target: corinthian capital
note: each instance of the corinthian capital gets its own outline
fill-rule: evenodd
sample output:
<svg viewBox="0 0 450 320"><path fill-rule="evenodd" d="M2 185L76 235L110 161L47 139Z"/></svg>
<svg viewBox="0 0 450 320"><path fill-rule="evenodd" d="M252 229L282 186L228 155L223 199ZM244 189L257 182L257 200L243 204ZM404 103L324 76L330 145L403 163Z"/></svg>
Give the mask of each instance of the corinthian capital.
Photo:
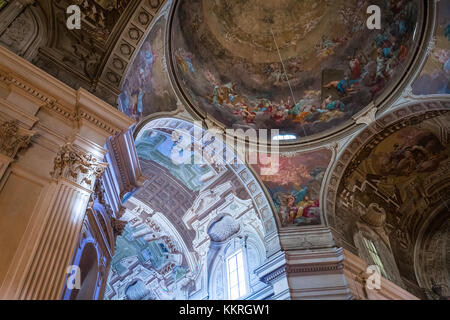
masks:
<svg viewBox="0 0 450 320"><path fill-rule="evenodd" d="M10 158L14 158L19 150L28 146L30 142L32 137L35 133L31 131L19 128L17 121L8 121L4 122L0 125L0 153Z"/></svg>
<svg viewBox="0 0 450 320"><path fill-rule="evenodd" d="M108 165L107 163L101 162L90 153L84 152L70 143L65 144L67 145L62 146L55 159L54 160L54 169L50 174L55 179L62 177L75 182L80 185L93 190L96 178L101 178Z"/></svg>

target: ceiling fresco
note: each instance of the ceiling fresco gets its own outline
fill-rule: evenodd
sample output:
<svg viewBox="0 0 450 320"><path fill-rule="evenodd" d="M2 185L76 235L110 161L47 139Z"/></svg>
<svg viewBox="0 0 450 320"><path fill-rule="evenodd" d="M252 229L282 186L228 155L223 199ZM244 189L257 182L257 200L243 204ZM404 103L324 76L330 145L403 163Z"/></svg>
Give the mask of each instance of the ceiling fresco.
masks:
<svg viewBox="0 0 450 320"><path fill-rule="evenodd" d="M72 2L73 4L79 5L83 15L83 22L85 22L86 29L85 30L98 41L106 42L111 34L119 19L131 1L129 0L77 0Z"/></svg>
<svg viewBox="0 0 450 320"><path fill-rule="evenodd" d="M186 276L190 269L187 262L186 254L183 250L182 244L176 241L172 231L160 223L147 212L143 210L131 210L126 212L122 219L129 221L121 235L117 237L115 251L112 261L105 296L106 300L139 300L172 299L174 295L179 294L180 282L186 281Z"/></svg>
<svg viewBox="0 0 450 320"><path fill-rule="evenodd" d="M279 169L277 173L272 175L261 175L260 171L261 167L255 167L263 182L269 192L279 216L282 226L293 226L316 225L321 224L320 209L320 191L323 177L332 157L332 152L327 149L322 149L317 151L299 154L287 155L281 155L279 159Z"/></svg>
<svg viewBox="0 0 450 320"><path fill-rule="evenodd" d="M180 1L175 11L171 29L171 56L174 66L175 77L181 90L194 108L206 112L228 127L247 128L281 129L281 134L293 134L299 138L332 131L385 92L406 71L408 58L414 53L413 36L419 17L419 1L413 0L385 1L380 0L298 1L289 0L243 1L233 0L219 1L193 0ZM374 4L381 6L382 30L369 30L366 26L367 15L366 8Z"/></svg>
<svg viewBox="0 0 450 320"><path fill-rule="evenodd" d="M381 175L387 177L406 177L409 179L413 175L432 172L438 168L441 162L448 158L448 154L437 136L428 130L414 127L409 127L399 131L385 140L373 152L373 156L367 160L368 166L373 170L373 174Z"/></svg>
<svg viewBox="0 0 450 320"><path fill-rule="evenodd" d="M148 130L140 136L138 140L136 140L136 148L138 155L141 160L150 160L167 169L170 174L180 181L192 191L197 191L204 187L206 182L213 172L214 169L208 165L194 164L194 160L189 164L177 164L172 161L172 152L178 141L174 142L171 130L166 132L153 130Z"/></svg>
<svg viewBox="0 0 450 320"><path fill-rule="evenodd" d="M118 109L137 121L150 114L163 111L174 111L177 107L177 101L170 84L166 68L164 52L164 39L166 27L166 18L161 16L149 33L129 70L123 83L121 92L118 99Z"/></svg>
<svg viewBox="0 0 450 320"><path fill-rule="evenodd" d="M442 0L437 2L437 20L435 26L434 42L431 52L428 57L427 61L421 73L412 85L412 92L416 95L441 94L450 94L450 11L450 0Z"/></svg>
<svg viewBox="0 0 450 320"><path fill-rule="evenodd" d="M178 257L176 251L172 252L169 251L168 244L169 239L158 239L139 237L135 237L134 234L145 229L146 228L133 228L127 225L122 235L117 238L116 246L121 249L113 256L112 265L116 273L123 274L128 270L127 259L125 258L136 257L138 261L144 264L147 264L156 270L163 270L164 267L173 268L177 264L181 265L182 261L182 257Z"/></svg>
<svg viewBox="0 0 450 320"><path fill-rule="evenodd" d="M407 281L416 284L409 290L417 290L418 286L414 268L414 248L422 228L435 210L448 201L449 190L448 173L450 166L450 150L448 125L450 117L448 112L443 115L425 120L417 118L414 125L398 126L394 132L386 130L385 138L368 148L360 155L361 161L354 159L355 166L350 166L339 187L334 218L329 216L331 225L342 234L348 243L353 243L356 225L361 222L374 229L388 246L392 248L400 273ZM449 219L448 210L442 210L443 214Z"/></svg>

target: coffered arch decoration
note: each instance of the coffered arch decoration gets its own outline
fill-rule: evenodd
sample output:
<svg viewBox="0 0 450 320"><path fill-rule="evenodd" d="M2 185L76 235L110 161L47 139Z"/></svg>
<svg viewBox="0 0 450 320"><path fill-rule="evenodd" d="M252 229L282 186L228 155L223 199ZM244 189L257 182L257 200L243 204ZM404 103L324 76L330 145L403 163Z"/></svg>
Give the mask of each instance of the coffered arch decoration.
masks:
<svg viewBox="0 0 450 320"><path fill-rule="evenodd" d="M167 71L165 52L165 37L167 21L167 10L162 10L158 17L154 19L148 33L138 51L134 55L134 57L122 79L121 87L121 91L118 97L118 109L136 121L136 122L143 121L150 116L157 114L172 112L178 108L178 100L172 88Z"/></svg>
<svg viewBox="0 0 450 320"><path fill-rule="evenodd" d="M277 223L265 194L252 172L227 148L220 144L223 152L235 159L235 163L229 165L216 162L213 152L219 152L214 145L215 138L208 132L190 122L174 118L159 118L141 124L135 133L135 144L141 170L146 180L141 186L125 195L122 203L127 209L121 220L128 222L122 234L117 238L116 249L112 262L105 295L105 299L126 299L129 295L143 299L203 299L226 295L226 281L218 276L217 267L231 243L234 251L240 250L248 262L249 274L266 263L273 256L281 250L278 236ZM188 159L199 156L203 162L177 162L172 156L176 146L187 141ZM257 293L263 288L272 289L254 274L247 279L248 294Z"/></svg>
<svg viewBox="0 0 450 320"><path fill-rule="evenodd" d="M266 235L269 236L277 232L277 223L269 202L265 195L260 182L249 168L235 155L233 155L235 162L229 165L219 166L215 169L219 172L229 171L233 173L239 182L251 198L254 205L262 222L263 220ZM195 135L194 130L199 130L200 133L204 132L203 129L196 126L191 122L175 118L160 118L141 125L135 134L136 140L136 145L139 155L139 140L147 130L156 130L169 133L171 134L174 130L182 130L190 133L194 144L193 148L197 150L202 147L202 142ZM212 151L211 147L205 147L205 155ZM227 148L224 147L224 155L233 152ZM213 138L205 134L203 141ZM199 137L202 138L202 133Z"/></svg>
<svg viewBox="0 0 450 320"><path fill-rule="evenodd" d="M122 29L122 32L118 41L115 42L115 45L105 63L105 66L100 77L103 81L116 90L116 98L124 89L124 85L126 80L126 76L133 70L133 64L145 50L145 43L149 38L154 26L164 15L164 13L171 0L140 0L134 7L133 15ZM117 105L117 99L115 100L113 105Z"/></svg>
<svg viewBox="0 0 450 320"><path fill-rule="evenodd" d="M326 215L333 232L335 243L358 254L364 259L364 248L354 239L355 231L369 229L382 243L390 252L383 254L381 249L378 253L384 257L385 263L392 271L391 280L418 296L424 296L424 292L431 289L431 279L418 279L416 271L422 268L418 263L423 263L427 250L423 251L429 241L439 241L427 232L428 238L423 238L425 224L442 203L449 204L450 178L449 174L450 160L450 101L445 98L437 98L426 102L405 104L377 120L357 135L339 155L327 180L328 187L325 191L326 203ZM448 229L435 229L436 234L441 234L440 243L443 243ZM393 267L389 258L390 254L396 259ZM448 210L443 213L446 219L450 219ZM447 277L439 276L440 281L448 281ZM401 277L396 277L396 266Z"/></svg>

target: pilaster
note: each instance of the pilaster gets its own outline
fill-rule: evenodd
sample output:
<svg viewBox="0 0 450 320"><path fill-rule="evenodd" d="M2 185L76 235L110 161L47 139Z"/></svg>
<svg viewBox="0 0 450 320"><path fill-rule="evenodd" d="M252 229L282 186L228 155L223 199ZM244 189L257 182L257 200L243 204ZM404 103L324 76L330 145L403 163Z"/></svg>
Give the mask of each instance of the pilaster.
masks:
<svg viewBox="0 0 450 320"><path fill-rule="evenodd" d="M330 228L322 226L306 228L287 228L280 230L280 241L283 249L286 255L286 275L290 291L291 299L347 299L351 298L346 279L343 270L343 260L342 249L335 247Z"/></svg>
<svg viewBox="0 0 450 320"><path fill-rule="evenodd" d="M0 299L60 299L67 269L71 261L90 197L96 180L102 177L107 167L103 160L107 152L104 147L108 137L125 132L134 122L111 106L82 89L75 91L9 51L0 46L0 224L5 229L0 236L0 246L2 250L0 257Z"/></svg>

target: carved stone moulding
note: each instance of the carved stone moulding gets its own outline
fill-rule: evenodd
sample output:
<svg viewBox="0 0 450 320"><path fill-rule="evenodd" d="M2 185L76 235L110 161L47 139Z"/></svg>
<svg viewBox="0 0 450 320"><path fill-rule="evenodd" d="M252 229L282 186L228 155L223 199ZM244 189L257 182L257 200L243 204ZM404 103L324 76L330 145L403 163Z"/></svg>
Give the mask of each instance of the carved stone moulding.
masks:
<svg viewBox="0 0 450 320"><path fill-rule="evenodd" d="M65 144L67 145L62 146L54 160L54 170L50 173L51 177L55 179L64 178L74 182L81 186L88 188L89 190L93 190L96 178L101 178L108 165L107 163L104 163L95 158L91 153L82 151L81 149L70 143Z"/></svg>
<svg viewBox="0 0 450 320"><path fill-rule="evenodd" d="M25 148L30 144L31 140L35 133L33 131L27 130L20 128L17 121L7 121L0 124L0 153L8 157L13 159L21 148Z"/></svg>

